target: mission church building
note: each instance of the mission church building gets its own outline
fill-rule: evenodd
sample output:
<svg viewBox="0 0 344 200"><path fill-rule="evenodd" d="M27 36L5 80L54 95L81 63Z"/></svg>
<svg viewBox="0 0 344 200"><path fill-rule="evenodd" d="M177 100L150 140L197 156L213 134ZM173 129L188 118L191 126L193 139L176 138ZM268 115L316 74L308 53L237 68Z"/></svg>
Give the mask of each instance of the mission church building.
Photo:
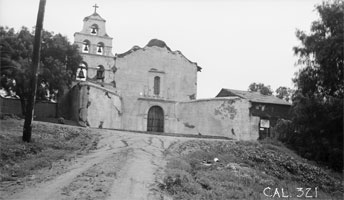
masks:
<svg viewBox="0 0 344 200"><path fill-rule="evenodd" d="M63 104L66 117L77 121L80 125L92 127L128 130L191 134L196 135L205 135L222 136L230 138L247 140L258 139L259 117L251 115L249 109L252 105L249 100L235 96L204 99L197 99L197 73L201 72L201 67L189 60L179 51L173 51L162 40L152 39L145 47L133 46L128 52L112 55L112 38L106 32L106 21L97 13L95 4L95 10L93 14L84 18L82 31L74 33L74 39L79 48L83 60L76 73L76 82L68 94L66 100Z"/></svg>

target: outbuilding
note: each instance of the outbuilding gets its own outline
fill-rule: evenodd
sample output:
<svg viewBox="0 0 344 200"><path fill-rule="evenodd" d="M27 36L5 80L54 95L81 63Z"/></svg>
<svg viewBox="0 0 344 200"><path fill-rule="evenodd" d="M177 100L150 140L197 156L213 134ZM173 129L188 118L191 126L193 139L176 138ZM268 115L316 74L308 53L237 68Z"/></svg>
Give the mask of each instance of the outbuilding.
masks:
<svg viewBox="0 0 344 200"><path fill-rule="evenodd" d="M239 97L248 100L251 104L249 111L249 115L259 117L259 139L262 139L266 137L274 137L274 128L276 124L278 119L290 119L290 112L291 104L288 102L272 95L264 95L259 92L244 91L231 89L227 89L223 88L216 97Z"/></svg>

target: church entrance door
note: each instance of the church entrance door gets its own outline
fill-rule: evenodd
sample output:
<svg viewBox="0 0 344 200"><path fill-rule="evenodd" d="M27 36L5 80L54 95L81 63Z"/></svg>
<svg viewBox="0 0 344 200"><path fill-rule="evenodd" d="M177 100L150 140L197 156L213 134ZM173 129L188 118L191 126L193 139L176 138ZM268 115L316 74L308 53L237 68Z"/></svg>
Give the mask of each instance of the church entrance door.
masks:
<svg viewBox="0 0 344 200"><path fill-rule="evenodd" d="M147 131L158 132L164 132L164 115L163 110L161 107L157 106L154 106L150 108L148 112L147 130Z"/></svg>

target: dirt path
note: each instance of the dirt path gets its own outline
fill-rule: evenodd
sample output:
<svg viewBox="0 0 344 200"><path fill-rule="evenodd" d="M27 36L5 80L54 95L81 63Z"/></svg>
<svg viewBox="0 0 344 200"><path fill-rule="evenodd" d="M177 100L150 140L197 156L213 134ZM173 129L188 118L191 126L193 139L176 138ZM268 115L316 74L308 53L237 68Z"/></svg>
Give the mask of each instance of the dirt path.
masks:
<svg viewBox="0 0 344 200"><path fill-rule="evenodd" d="M25 186L24 189L5 198L8 199L23 199L27 200L34 199L58 199L66 200L73 199L116 199L120 200L151 199L161 199L160 194L156 192L157 184L162 175L165 164L163 151L172 144L187 138L176 138L152 135L138 134L116 131L111 131L103 130L98 149L85 156L77 158L70 163L64 170L55 169L53 164L51 171L57 171L58 175L54 177L50 180L35 184ZM48 176L48 173L42 175Z"/></svg>

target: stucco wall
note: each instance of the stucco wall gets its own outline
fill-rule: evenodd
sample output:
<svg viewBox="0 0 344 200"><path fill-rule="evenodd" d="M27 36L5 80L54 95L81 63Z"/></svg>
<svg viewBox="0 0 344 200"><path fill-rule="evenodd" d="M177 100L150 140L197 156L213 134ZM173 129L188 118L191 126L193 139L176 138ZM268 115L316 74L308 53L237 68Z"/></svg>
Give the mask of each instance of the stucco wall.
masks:
<svg viewBox="0 0 344 200"><path fill-rule="evenodd" d="M229 97L227 98L221 98L203 99L183 102L169 101L163 101L146 98L140 98L135 104L135 113L132 113L127 125L124 129L147 131L147 121L149 109L153 106L158 106L162 108L164 112L164 132L189 134L196 135L200 134L205 135L221 136L241 140L256 140L259 136L258 132L259 117L249 115L249 109L251 105L249 101L235 97Z"/></svg>
<svg viewBox="0 0 344 200"><path fill-rule="evenodd" d="M87 68L88 66L87 73L87 77L92 79L96 79L97 71L99 65L103 65L105 70L104 78L104 82L107 83L112 83L110 82L114 81L114 75L113 71L114 61L113 57L112 57L97 55L82 53L81 53L84 62L87 63Z"/></svg>
<svg viewBox="0 0 344 200"><path fill-rule="evenodd" d="M158 106L161 107L164 113L164 132L167 132L172 133L176 132L175 126L176 120L176 115L175 111L177 106L175 101L163 101L146 98L140 98L137 105L138 109L137 117L135 120L138 122L135 124L136 130L145 131L147 131L147 127L148 113L149 109L154 106Z"/></svg>
<svg viewBox="0 0 344 200"><path fill-rule="evenodd" d="M175 100L173 101L190 100L189 96L194 94L195 98L197 91L197 68L196 64L189 62L184 56L177 52L172 52L164 47L151 46L151 47L139 48L133 49L132 52L124 56L118 56L115 64L117 68L115 75L117 89L123 99L123 129L140 130L145 131L144 124L142 124L142 119L137 119L138 115L143 115L140 110L140 106L144 102L137 102L138 98L149 98L159 100ZM160 76L160 95L154 95L154 76Z"/></svg>
<svg viewBox="0 0 344 200"><path fill-rule="evenodd" d="M86 33L78 32L74 34L74 43L78 45L80 52L82 51L83 45L85 40L88 40L90 43L89 50L89 54L96 54L97 56L97 47L98 43L102 43L104 44L103 53L102 55L107 56L112 56L113 58L112 49L112 38L108 37L102 37L95 35L91 35L88 33Z"/></svg>
<svg viewBox="0 0 344 200"><path fill-rule="evenodd" d="M117 93L115 92L92 83L86 82L81 82L73 87L72 92L72 99L74 110L71 112L74 112L74 116L78 116L77 119L81 125L86 125L91 127L100 128L114 128L118 129L122 128L121 124L122 106L121 99Z"/></svg>
<svg viewBox="0 0 344 200"><path fill-rule="evenodd" d="M117 71L115 75L118 90L120 90L123 96L133 96L140 97L138 96L154 97L178 101L189 100L189 96L194 94L196 97L197 89L197 65L188 61L181 53L169 51L166 47L151 46L151 47L139 48L122 57L117 57L116 62ZM160 94L157 96L153 94L154 80L155 75L160 77Z"/></svg>
<svg viewBox="0 0 344 200"><path fill-rule="evenodd" d="M250 102L244 99L227 97L229 98L223 98L203 99L180 103L177 107L177 124L176 124L178 132L189 134L197 134L223 136L236 139L245 140L256 140L258 137L258 131L259 117L250 116L249 114Z"/></svg>

